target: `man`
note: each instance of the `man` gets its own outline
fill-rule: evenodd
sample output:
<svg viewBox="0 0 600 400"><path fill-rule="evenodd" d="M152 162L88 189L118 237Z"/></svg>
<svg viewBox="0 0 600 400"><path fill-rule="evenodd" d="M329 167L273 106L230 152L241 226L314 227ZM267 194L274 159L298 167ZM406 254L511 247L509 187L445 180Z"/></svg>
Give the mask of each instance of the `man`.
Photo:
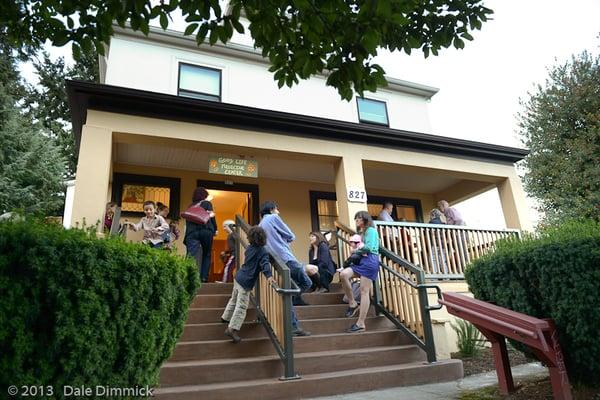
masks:
<svg viewBox="0 0 600 400"><path fill-rule="evenodd" d="M466 225L459 211L455 207L450 207L448 202L444 200L438 201L438 209L445 215L446 219L446 224L451 225Z"/></svg>
<svg viewBox="0 0 600 400"><path fill-rule="evenodd" d="M380 213L379 212L378 220L381 221L390 222L394 222L394 220L391 215L394 207L392 203L388 202L385 202L382 207L382 209Z"/></svg>
<svg viewBox="0 0 600 400"><path fill-rule="evenodd" d="M312 287L313 281L308 277L318 273L318 267L309 264L304 266L295 258L290 249L289 244L295 240L295 236L288 226L285 224L279 215L279 211L276 203L272 201L266 201L261 207L261 221L258 225L264 229L267 234L267 247L283 261L289 267L291 276L303 293ZM295 336L308 336L311 334L299 328L295 310L293 307L292 312L292 322ZM294 300L294 305L307 305L299 295Z"/></svg>

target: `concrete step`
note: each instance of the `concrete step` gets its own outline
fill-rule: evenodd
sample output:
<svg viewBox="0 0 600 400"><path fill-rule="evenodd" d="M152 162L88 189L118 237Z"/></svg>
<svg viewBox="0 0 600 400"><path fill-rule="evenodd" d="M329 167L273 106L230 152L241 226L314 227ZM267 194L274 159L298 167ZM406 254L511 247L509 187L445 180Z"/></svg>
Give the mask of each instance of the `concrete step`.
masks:
<svg viewBox="0 0 600 400"><path fill-rule="evenodd" d="M198 295L213 294L231 294L233 287L233 283L228 283L224 284L218 283L203 283L201 287L198 292ZM332 283L330 286L330 291L333 293L342 293L342 288L340 283Z"/></svg>
<svg viewBox="0 0 600 400"><path fill-rule="evenodd" d="M338 318L343 317L348 306L345 304L336 304L332 305L319 305L299 306L295 307L300 320L331 318ZM190 308L188 316L187 324L217 323L220 319L225 307L204 307L202 308ZM251 321L256 320L256 310L250 304L245 321ZM375 315L373 306L371 307L368 315L373 316Z"/></svg>
<svg viewBox="0 0 600 400"><path fill-rule="evenodd" d="M225 339L221 340L214 340L183 342L178 342L168 362L217 359L222 358L234 358L265 356L277 354L270 338L248 338L237 344ZM409 339L398 329L386 330L369 331L358 333L341 333L314 335L307 337L294 337L294 350L295 354L320 351L348 349L369 347L411 344Z"/></svg>
<svg viewBox="0 0 600 400"><path fill-rule="evenodd" d="M218 321L218 323L189 324L184 327L184 331L179 342L210 340L222 340L224 337L224 331L227 325ZM343 333L356 319L336 318L326 318L324 319L310 319L301 321L301 327L306 330L314 334ZM266 338L267 334L266 329L256 321L252 321L247 319L240 331L241 338ZM370 317L366 319L366 326L371 331L383 329L393 329L395 325L382 315L377 317Z"/></svg>
<svg viewBox="0 0 600 400"><path fill-rule="evenodd" d="M264 357L231 358L201 361L173 362L166 363L160 371L160 383L161 387L192 385L200 383L205 384L269 378L277 378L283 375L283 364L279 356L262 356ZM295 359L296 370L300 375L321 373L352 369L425 361L425 353L416 345L385 346L303 353L297 355Z"/></svg>
<svg viewBox="0 0 600 400"><path fill-rule="evenodd" d="M462 360L445 360L431 364L421 362L351 369L325 373L307 374L296 380L281 381L276 378L236 381L199 385L169 387L157 389L154 394L156 398L163 400L184 400L201 399L205 400L256 399L264 400L279 399L296 399L364 391L399 386L405 386L456 380L463 377Z"/></svg>
<svg viewBox="0 0 600 400"><path fill-rule="evenodd" d="M231 293L212 293L210 294L202 294L196 295L191 305L192 308L206 308L225 307L231 297ZM342 304L343 293L307 293L302 295L302 299L310 305Z"/></svg>

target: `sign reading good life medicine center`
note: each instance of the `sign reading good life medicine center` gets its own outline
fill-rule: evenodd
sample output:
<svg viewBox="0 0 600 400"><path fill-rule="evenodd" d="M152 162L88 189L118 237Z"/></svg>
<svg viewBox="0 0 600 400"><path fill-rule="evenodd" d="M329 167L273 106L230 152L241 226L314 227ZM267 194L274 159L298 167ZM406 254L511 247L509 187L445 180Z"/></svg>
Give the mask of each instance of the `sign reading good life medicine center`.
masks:
<svg viewBox="0 0 600 400"><path fill-rule="evenodd" d="M216 156L211 156L209 159L209 173L234 176L250 177L257 178L258 174L258 163L256 160L238 159Z"/></svg>

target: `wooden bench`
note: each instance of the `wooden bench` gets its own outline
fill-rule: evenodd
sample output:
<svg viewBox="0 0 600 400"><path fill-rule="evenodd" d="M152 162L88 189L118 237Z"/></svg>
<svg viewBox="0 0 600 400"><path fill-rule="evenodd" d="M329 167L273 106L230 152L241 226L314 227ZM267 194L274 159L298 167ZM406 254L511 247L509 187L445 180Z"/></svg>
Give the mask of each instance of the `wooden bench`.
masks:
<svg viewBox="0 0 600 400"><path fill-rule="evenodd" d="M528 346L539 359L548 366L555 400L571 400L572 396L567 373L558 339L558 333L552 320L548 319L539 319L460 294L454 293L444 293L440 303L446 306L449 313L469 321L491 342L501 394L506 395L515 391L514 385L509 362L505 338L509 338L520 342Z"/></svg>

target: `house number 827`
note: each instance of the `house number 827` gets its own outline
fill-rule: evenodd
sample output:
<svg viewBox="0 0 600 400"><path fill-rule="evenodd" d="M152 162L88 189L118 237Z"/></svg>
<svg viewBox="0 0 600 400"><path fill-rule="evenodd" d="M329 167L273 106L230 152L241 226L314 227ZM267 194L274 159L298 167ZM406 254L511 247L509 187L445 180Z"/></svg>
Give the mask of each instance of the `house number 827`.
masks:
<svg viewBox="0 0 600 400"><path fill-rule="evenodd" d="M367 196L365 190L352 188L349 188L347 192L347 200L350 202L355 202L366 203L367 201Z"/></svg>

